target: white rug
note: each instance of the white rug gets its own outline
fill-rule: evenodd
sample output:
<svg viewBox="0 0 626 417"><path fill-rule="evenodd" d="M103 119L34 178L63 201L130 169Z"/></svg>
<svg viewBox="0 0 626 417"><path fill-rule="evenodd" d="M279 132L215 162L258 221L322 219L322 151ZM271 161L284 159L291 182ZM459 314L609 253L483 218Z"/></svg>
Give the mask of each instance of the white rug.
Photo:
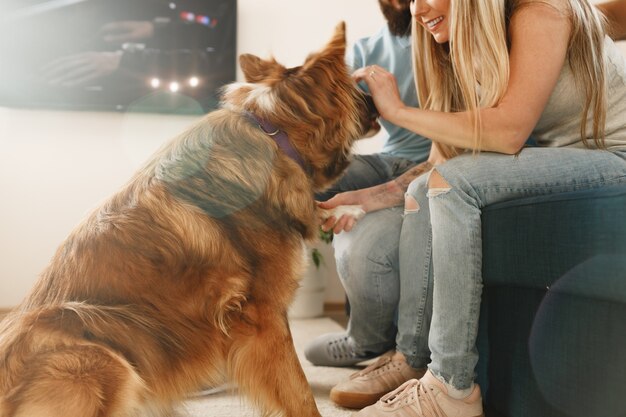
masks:
<svg viewBox="0 0 626 417"><path fill-rule="evenodd" d="M325 417L350 417L353 411L337 407L329 400L329 391L336 384L347 379L356 369L342 368L318 367L314 366L304 358L303 350L308 341L319 335L329 332L338 332L343 330L340 325L328 318L320 318L318 319L295 319L290 321L295 347L314 394L319 411ZM182 415L188 417L257 417L262 414L255 410L247 403L246 399L229 389L221 392L206 395L187 401L183 406Z"/></svg>

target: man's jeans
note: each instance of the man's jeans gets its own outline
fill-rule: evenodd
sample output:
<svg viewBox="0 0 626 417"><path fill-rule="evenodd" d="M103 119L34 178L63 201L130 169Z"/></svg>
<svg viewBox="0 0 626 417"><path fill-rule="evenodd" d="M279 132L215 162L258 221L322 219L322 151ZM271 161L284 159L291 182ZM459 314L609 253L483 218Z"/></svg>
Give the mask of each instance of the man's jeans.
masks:
<svg viewBox="0 0 626 417"><path fill-rule="evenodd" d="M360 353L369 352L382 353L394 347L397 332L396 317L400 295L399 267L398 256L400 230L402 223L402 207L398 207L369 213L357 223L351 232L335 235L333 242L339 277L343 285L350 303L350 316L348 326L348 333L353 339ZM356 155L346 173L331 189L316 197L318 201L324 201L338 193L370 187L390 181L416 165L413 161L382 154ZM402 339L413 344L415 330L411 328ZM406 313L406 320L413 319L418 312L414 312L409 309L403 309Z"/></svg>

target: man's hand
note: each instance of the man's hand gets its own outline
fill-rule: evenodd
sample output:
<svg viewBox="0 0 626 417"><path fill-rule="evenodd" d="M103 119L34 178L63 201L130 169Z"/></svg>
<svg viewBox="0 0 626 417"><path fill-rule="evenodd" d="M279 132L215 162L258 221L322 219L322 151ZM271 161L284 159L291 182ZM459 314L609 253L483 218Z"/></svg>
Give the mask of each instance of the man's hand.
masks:
<svg viewBox="0 0 626 417"><path fill-rule="evenodd" d="M339 234L343 231L349 232L360 218L366 213L400 205L403 203L405 189L401 189L396 181L393 181L375 186L358 190L345 192L336 195L327 201L318 203L319 208L329 210L336 209L341 206L357 206L361 211L351 212L340 211L323 221L322 225L322 229L327 231L332 229L335 234Z"/></svg>
<svg viewBox="0 0 626 417"><path fill-rule="evenodd" d="M433 166L430 162L426 161L412 168L397 178L389 182L371 187L358 190L339 193L327 201L318 203L318 207L323 210L330 210L338 208L340 206L356 206L360 208L362 212L338 212L325 219L322 217L320 220L321 226L324 231L332 230L336 235L344 231L349 232L360 218L366 213L386 208L401 206L404 202L404 195L411 181L420 176L430 171ZM431 150L431 159L436 159L437 152Z"/></svg>
<svg viewBox="0 0 626 417"><path fill-rule="evenodd" d="M339 233L344 230L346 231L350 231L356 222L366 214L361 205L340 205L331 209L319 208L320 222L324 231L327 231L333 228L334 233Z"/></svg>
<svg viewBox="0 0 626 417"><path fill-rule="evenodd" d="M321 227L325 231L332 230L337 234L343 231L347 232L351 230L359 219L366 213L366 209L364 205L364 193L367 189L362 190L350 191L338 194L326 201L318 203Z"/></svg>

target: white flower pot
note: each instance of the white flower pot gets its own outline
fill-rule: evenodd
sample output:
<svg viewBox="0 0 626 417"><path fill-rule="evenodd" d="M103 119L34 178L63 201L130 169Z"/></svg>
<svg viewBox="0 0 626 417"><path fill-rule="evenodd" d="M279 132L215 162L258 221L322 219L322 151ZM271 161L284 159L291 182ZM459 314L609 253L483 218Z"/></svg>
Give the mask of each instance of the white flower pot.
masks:
<svg viewBox="0 0 626 417"><path fill-rule="evenodd" d="M314 247L318 249L322 255L322 260L318 268L311 259L307 268L303 274L300 281L300 286L297 291L294 301L290 307L288 314L289 318L299 319L304 318L312 318L322 316L324 312L324 305L326 294L326 280L329 273L329 267L333 254L332 246L330 244L320 243L307 250L309 255ZM334 261L332 265L334 268Z"/></svg>

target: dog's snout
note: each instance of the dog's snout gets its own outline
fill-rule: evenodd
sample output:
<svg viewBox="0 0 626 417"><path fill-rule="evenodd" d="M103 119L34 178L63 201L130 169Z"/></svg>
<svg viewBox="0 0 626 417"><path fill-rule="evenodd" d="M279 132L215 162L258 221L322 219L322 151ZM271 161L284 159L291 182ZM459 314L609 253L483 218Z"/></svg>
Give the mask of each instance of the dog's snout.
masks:
<svg viewBox="0 0 626 417"><path fill-rule="evenodd" d="M366 93L362 93L362 101L363 103L361 108L362 116L362 127L363 131L362 137L365 138L374 136L381 128L378 122L378 118L380 115L376 107L372 96Z"/></svg>
<svg viewBox="0 0 626 417"><path fill-rule="evenodd" d="M366 106L369 113L375 116L379 116L379 113L375 105L375 103L373 97L369 94L364 93L363 95Z"/></svg>

